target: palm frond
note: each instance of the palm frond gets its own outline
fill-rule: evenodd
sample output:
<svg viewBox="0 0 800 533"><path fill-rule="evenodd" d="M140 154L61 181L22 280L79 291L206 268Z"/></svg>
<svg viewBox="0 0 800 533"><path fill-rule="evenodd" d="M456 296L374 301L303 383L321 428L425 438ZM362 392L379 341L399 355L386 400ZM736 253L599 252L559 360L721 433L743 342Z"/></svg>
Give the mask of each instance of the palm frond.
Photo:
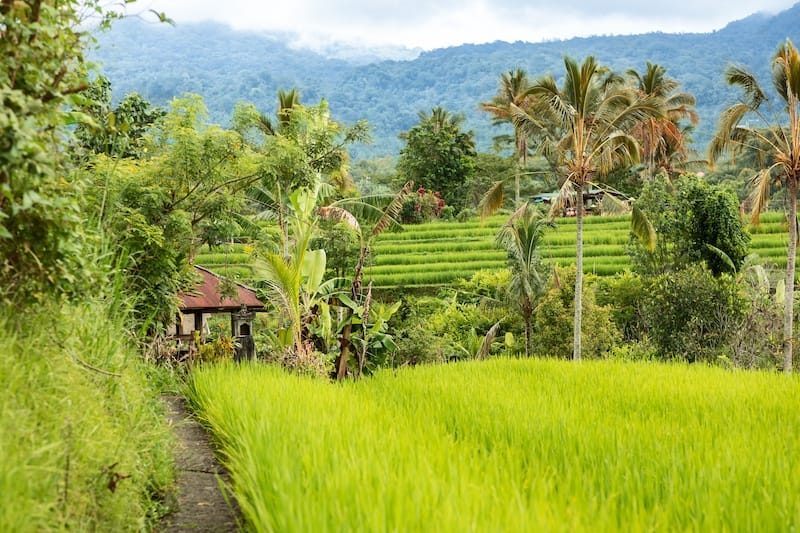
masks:
<svg viewBox="0 0 800 533"><path fill-rule="evenodd" d="M574 182L570 179L566 179L559 190L557 197L553 199L548 215L551 220L562 213L565 208L576 203L576 191Z"/></svg>
<svg viewBox="0 0 800 533"><path fill-rule="evenodd" d="M760 214L767 207L769 199L770 188L772 180L772 167L760 170L751 180L751 191L748 197L748 202L751 207L751 221L756 227L760 222Z"/></svg>
<svg viewBox="0 0 800 533"><path fill-rule="evenodd" d="M735 273L736 271L736 267L732 260L730 256L722 250L708 243L705 243L705 247L721 260L730 271L730 272Z"/></svg>
<svg viewBox="0 0 800 533"><path fill-rule="evenodd" d="M321 218L332 221L336 223L342 222L354 230L361 236L361 227L355 216L347 210L343 208L335 206L322 206L317 209L317 213Z"/></svg>
<svg viewBox="0 0 800 533"><path fill-rule="evenodd" d="M788 38L787 41L779 48L774 57L772 67L773 76L772 76L774 87L785 103L789 103L792 95L796 96L800 94L800 54Z"/></svg>
<svg viewBox="0 0 800 533"><path fill-rule="evenodd" d="M627 214L631 209L628 203L607 192L603 196L600 202L600 210L603 215L616 216Z"/></svg>
<svg viewBox="0 0 800 533"><path fill-rule="evenodd" d="M744 92L745 98L745 102L751 110L756 110L767 99L765 94L759 85L754 75L741 66L731 65L725 69L725 77L729 85L737 85L741 87Z"/></svg>
<svg viewBox="0 0 800 533"><path fill-rule="evenodd" d="M478 211L481 221L492 215L503 206L505 198L504 197L504 187L505 183L502 179L494 182L482 197L478 205Z"/></svg>
<svg viewBox="0 0 800 533"><path fill-rule="evenodd" d="M710 163L716 161L724 152L730 148L737 149L742 147L741 143L737 141L737 133L742 133L739 124L744 116L753 110L745 103L737 103L726 109L720 114L716 133L712 139L708 149L708 158Z"/></svg>
<svg viewBox="0 0 800 533"><path fill-rule="evenodd" d="M655 249L657 238L656 232L654 227L643 211L634 204L631 210L631 230L646 250L652 253Z"/></svg>
<svg viewBox="0 0 800 533"><path fill-rule="evenodd" d="M477 355L477 359L483 359L487 358L491 350L492 344L494 343L496 336L501 324L501 321L498 321L489 329L484 338Z"/></svg>
<svg viewBox="0 0 800 533"><path fill-rule="evenodd" d="M411 193L414 185L414 181L408 181L395 196L386 208L385 208L381 217L375 225L370 233L370 238L374 237L394 226L399 225L396 219L399 215L405 198Z"/></svg>

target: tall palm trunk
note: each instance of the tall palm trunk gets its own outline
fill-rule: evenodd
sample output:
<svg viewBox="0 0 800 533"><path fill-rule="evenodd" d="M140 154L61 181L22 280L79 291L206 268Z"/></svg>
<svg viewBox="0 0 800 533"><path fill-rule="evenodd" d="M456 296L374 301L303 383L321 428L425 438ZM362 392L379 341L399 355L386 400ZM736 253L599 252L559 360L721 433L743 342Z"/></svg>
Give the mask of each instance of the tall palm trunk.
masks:
<svg viewBox="0 0 800 533"><path fill-rule="evenodd" d="M784 373L791 373L793 369L793 328L795 271L797 240L797 198L798 186L797 179L789 178L788 183L789 187L789 236L785 292L783 331Z"/></svg>
<svg viewBox="0 0 800 533"><path fill-rule="evenodd" d="M525 315L525 329L526 343L525 347L526 351L526 357L530 357L532 350L532 317L530 313Z"/></svg>
<svg viewBox="0 0 800 533"><path fill-rule="evenodd" d="M576 222L576 274L574 304L574 318L573 357L575 361L581 361L581 346L582 312L583 254L582 237L583 215L583 186L577 182L575 186L577 195Z"/></svg>

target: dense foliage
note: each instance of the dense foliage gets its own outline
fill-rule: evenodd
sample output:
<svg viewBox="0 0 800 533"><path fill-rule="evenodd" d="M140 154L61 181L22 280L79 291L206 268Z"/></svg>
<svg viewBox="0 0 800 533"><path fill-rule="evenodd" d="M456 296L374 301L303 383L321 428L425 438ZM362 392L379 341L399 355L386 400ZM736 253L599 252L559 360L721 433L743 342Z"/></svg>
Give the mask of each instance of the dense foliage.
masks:
<svg viewBox="0 0 800 533"><path fill-rule="evenodd" d="M41 298L44 292L72 293L79 289L85 273L80 250L81 231L78 213L78 192L69 179L69 170L60 148L67 126L75 118L64 112L64 106L74 102L79 92L86 88L86 68L82 54L84 42L78 29L80 12L71 1L63 9L55 2L32 0L23 2L5 2L0 5L0 300L22 301ZM96 2L88 2L88 9L99 8Z"/></svg>
<svg viewBox="0 0 800 533"><path fill-rule="evenodd" d="M74 172L81 156L68 145L77 121L84 129L104 126L86 111L89 82L84 54L88 36L82 28L89 14L104 25L119 14L105 11L104 2L28 0L0 3L0 386L4 392L0 401L0 493L0 529L11 531L101 530L136 531L154 527L163 509L173 476L169 439L154 391L145 380L145 369L130 332L135 328L129 303L137 296L123 291L122 270L128 264L125 257L111 258L111 238L86 221L93 188ZM98 136L95 149L109 149L108 137Z"/></svg>
<svg viewBox="0 0 800 533"><path fill-rule="evenodd" d="M405 143L400 152L397 169L401 182L412 181L419 187L440 193L447 204L460 207L464 207L464 186L471 177L474 171L476 154L473 133L462 131L463 116L451 114L440 106L431 110L430 114L419 112L419 123L407 131L400 134Z"/></svg>

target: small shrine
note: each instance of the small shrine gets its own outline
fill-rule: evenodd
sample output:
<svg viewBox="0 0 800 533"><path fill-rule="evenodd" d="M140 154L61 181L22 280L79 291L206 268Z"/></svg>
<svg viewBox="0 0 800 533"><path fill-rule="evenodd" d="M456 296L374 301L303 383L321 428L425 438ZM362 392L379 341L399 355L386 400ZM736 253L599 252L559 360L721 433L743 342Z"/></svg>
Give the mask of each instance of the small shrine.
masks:
<svg viewBox="0 0 800 533"><path fill-rule="evenodd" d="M231 320L231 335L237 342L236 360L255 357L255 344L253 340L253 324L255 313L264 309L264 303L259 300L255 290L239 283L232 284L203 267L194 266L201 279L192 292L180 293L180 312L176 318L176 322L167 333L188 345L194 341L195 331L199 332L200 338L205 339L209 331L208 320L212 314L229 313Z"/></svg>

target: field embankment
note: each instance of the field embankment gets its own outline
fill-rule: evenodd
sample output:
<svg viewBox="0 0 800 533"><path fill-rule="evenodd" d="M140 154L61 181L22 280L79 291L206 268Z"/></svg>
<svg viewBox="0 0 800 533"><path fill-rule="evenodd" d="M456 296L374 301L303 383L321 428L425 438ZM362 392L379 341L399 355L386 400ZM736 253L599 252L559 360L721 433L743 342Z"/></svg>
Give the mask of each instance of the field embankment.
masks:
<svg viewBox="0 0 800 533"><path fill-rule="evenodd" d="M255 531L737 531L790 531L800 526L800 460L795 450L800 438L800 382L796 378L764 373L734 373L715 368L591 361L578 365L561 360L498 360L387 371L357 383L333 384L290 375L276 368L260 366L205 367L194 375L192 399L221 440L241 507Z"/></svg>

